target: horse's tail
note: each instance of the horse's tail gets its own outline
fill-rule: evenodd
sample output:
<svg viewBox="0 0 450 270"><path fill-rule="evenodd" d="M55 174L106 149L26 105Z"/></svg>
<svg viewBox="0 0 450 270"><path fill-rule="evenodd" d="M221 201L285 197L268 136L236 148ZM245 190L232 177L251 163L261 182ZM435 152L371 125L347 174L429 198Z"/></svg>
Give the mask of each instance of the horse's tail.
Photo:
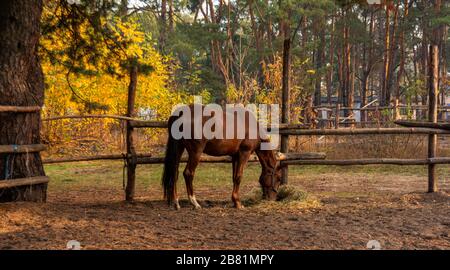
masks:
<svg viewBox="0 0 450 270"><path fill-rule="evenodd" d="M162 184L164 192L164 197L170 205L174 199L173 197L174 191L178 177L178 169L182 153L184 151L184 147L181 140L175 139L171 133L171 127L173 123L178 117L174 116L171 116L168 121L168 139L165 156L164 163L164 167L162 180Z"/></svg>

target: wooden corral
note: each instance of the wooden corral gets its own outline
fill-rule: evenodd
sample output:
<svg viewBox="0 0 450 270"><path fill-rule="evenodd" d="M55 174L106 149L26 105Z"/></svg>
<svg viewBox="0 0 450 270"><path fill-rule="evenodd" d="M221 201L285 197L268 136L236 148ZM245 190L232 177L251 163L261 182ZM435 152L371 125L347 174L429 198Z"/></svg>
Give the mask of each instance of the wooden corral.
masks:
<svg viewBox="0 0 450 270"><path fill-rule="evenodd" d="M128 125L127 132L127 153L114 155L101 155L84 157L44 160L44 163L54 163L84 161L99 160L126 160L128 176L127 180L126 199L133 200L134 195L135 171L138 164L164 164L164 157L154 157L149 154L136 154L134 145L130 146L134 141L130 136L135 136L135 129L142 128L167 128L167 122L163 121L142 121L131 117L127 117L104 115L87 115L88 118L109 118L126 121ZM398 121L397 124L408 126L397 128L363 128L359 129L351 128L325 129L307 129L307 126L295 124L280 124L278 128L281 135L286 137L293 136L324 136L328 135L333 136L374 135L406 135L419 134L424 135L450 134L446 124L440 123L402 121ZM375 159L326 160L326 153L280 153L278 158L284 167L288 167L288 165L331 165L340 166L385 164L406 166L411 165L425 165L433 167L437 164L450 164L450 158L430 156L426 159L387 159L383 158ZM231 162L231 158L227 157L213 157L204 155L200 161L207 163L227 163ZM84 116L63 116L52 118L44 119L44 121L77 118L83 118ZM429 192L437 191L437 189L434 184L430 184ZM256 162L258 157L252 156L249 161ZM184 156L180 162L187 162ZM435 175L430 177L436 183Z"/></svg>
<svg viewBox="0 0 450 270"><path fill-rule="evenodd" d="M285 158L280 160L282 165L286 167L289 165L334 165L338 166L383 164L402 165L428 165L429 170L437 164L450 164L450 158L443 157L438 158L433 155L429 155L428 159L364 159L342 160L325 160L325 154L321 153L288 153L282 153ZM314 135L333 135L337 136L360 135L386 135L397 134L401 135L416 134L425 134L431 136L439 134L450 134L448 130L434 128L431 126L428 128L421 127L407 128L377 128L355 129L350 128L336 129L306 129L285 124L280 126L279 130L281 135L287 137L291 136ZM145 158L129 158L128 162L135 164L162 164L165 158L153 157L147 157ZM139 123L133 120L133 128L157 128L166 127L167 123L147 122ZM217 163L230 162L231 159L224 157L203 157L201 162L213 162ZM437 186L430 184L429 192L433 192L437 190ZM435 175L428 180L436 182ZM127 184L134 185L134 179ZM126 198L132 198L131 194L127 194ZM257 161L256 156L250 161ZM128 156L133 156L130 152ZM284 183L288 183L286 178ZM430 147L437 147L433 145Z"/></svg>
<svg viewBox="0 0 450 270"><path fill-rule="evenodd" d="M164 164L164 157L154 157L150 154L136 153L134 143L135 129L142 128L167 128L167 121L142 121L129 116L101 115L81 115L77 116L62 116L43 119L43 121L52 121L65 119L90 118L109 118L127 122L127 153L111 155L102 155L56 159L49 159L42 161L46 164L98 160L125 160L127 168L127 187L125 191L125 198L129 201L133 200L134 196L136 168L138 164ZM436 157L433 150L436 146L433 142L429 146L431 150L427 159L388 159L382 158L374 159L326 160L326 153L279 153L278 158L282 166L295 165L333 165L338 166L361 165L386 164L407 166L412 165L427 165L429 169L429 192L437 191L437 184L436 175L432 172L436 164L450 164L450 157ZM407 121L397 121L396 123L407 127L401 128L366 128L362 129L348 128L324 129L307 129L306 125L290 124L280 124L278 128L280 133L283 137L296 136L326 135L337 136L368 135L381 135L396 134L400 135L425 134L431 137L440 134L450 134L448 123L415 122ZM45 145L8 145L0 146L0 153L24 153L39 152L45 150ZM22 179L6 180L0 181L0 188L47 183L49 177L34 177ZM215 157L204 155L200 161L208 163L231 163L231 157ZM257 156L252 156L248 162L258 162ZM187 158L183 157L181 162L186 162ZM286 184L288 179L284 179Z"/></svg>

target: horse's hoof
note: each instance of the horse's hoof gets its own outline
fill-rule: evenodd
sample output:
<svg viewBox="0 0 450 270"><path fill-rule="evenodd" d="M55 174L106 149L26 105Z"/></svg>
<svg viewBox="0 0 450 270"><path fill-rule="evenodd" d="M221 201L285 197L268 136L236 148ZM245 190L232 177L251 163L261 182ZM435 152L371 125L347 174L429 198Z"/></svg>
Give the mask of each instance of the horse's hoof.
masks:
<svg viewBox="0 0 450 270"><path fill-rule="evenodd" d="M200 210L203 208L199 205L194 205L193 208L195 210Z"/></svg>
<svg viewBox="0 0 450 270"><path fill-rule="evenodd" d="M240 203L235 203L234 206L236 209L244 209L245 207L239 202Z"/></svg>
<svg viewBox="0 0 450 270"><path fill-rule="evenodd" d="M170 209L172 207L176 210L180 210L180 208L181 208L179 203L177 202L171 202L173 203L168 205Z"/></svg>

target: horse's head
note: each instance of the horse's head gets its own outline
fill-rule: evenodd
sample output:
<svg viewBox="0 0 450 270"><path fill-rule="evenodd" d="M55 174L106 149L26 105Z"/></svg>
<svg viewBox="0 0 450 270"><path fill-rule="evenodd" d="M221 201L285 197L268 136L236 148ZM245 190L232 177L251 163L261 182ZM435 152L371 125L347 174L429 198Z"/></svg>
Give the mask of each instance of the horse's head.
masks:
<svg viewBox="0 0 450 270"><path fill-rule="evenodd" d="M263 170L263 171L260 177L259 181L261 185L263 193L263 199L274 201L275 199L276 201L278 189L281 183L281 168L279 162L278 162L275 167L276 168Z"/></svg>

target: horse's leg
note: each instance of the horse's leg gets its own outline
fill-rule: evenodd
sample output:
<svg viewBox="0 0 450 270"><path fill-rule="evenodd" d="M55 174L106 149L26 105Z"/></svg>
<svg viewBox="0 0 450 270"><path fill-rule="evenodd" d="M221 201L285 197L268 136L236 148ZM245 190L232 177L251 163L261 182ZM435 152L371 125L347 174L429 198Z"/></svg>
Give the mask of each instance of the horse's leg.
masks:
<svg viewBox="0 0 450 270"><path fill-rule="evenodd" d="M232 200L236 208L243 208L243 207L240 201L239 194L239 190L240 184L242 177L244 168L247 163L249 158L251 154L251 151L243 151L245 152L240 152L237 156L233 157L233 185Z"/></svg>
<svg viewBox="0 0 450 270"><path fill-rule="evenodd" d="M193 185L193 180L196 168L198 166L202 152L203 151L198 151L196 152L189 152L189 156L187 164L185 169L183 173L183 175L185 179L188 196L190 202L194 207L196 209L200 209L201 207L199 203L197 201L194 194Z"/></svg>
<svg viewBox="0 0 450 270"><path fill-rule="evenodd" d="M236 174L236 172L237 163L239 156L239 154L236 154L232 156L232 176L233 182Z"/></svg>
<svg viewBox="0 0 450 270"><path fill-rule="evenodd" d="M238 175L238 166L240 155L238 152L237 154L233 155L232 158L232 173L233 185L232 200L234 204L235 207L238 208L239 203L239 197L238 192L235 192L236 188L237 179Z"/></svg>
<svg viewBox="0 0 450 270"><path fill-rule="evenodd" d="M181 208L179 202L179 197L177 193L177 187L176 182L173 189L173 193L172 196L175 209L178 210ZM180 159L183 153L185 148L184 146L180 146L178 150L177 156L178 154L178 160ZM178 179L178 174L177 172L176 179Z"/></svg>
<svg viewBox="0 0 450 270"><path fill-rule="evenodd" d="M173 190L174 206L176 210L179 210L181 208L179 202L179 197L177 193L177 189L176 184L173 189Z"/></svg>

